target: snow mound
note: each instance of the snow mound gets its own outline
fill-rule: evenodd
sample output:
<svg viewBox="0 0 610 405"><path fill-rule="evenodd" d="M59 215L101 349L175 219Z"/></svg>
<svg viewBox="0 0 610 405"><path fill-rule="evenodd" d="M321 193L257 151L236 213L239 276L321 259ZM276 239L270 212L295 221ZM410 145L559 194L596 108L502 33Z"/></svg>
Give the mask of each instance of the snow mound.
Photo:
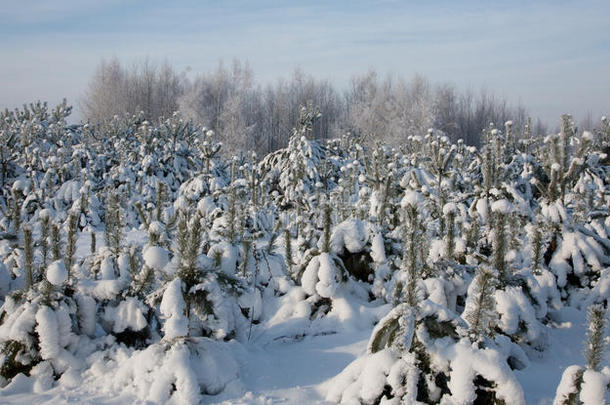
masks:
<svg viewBox="0 0 610 405"><path fill-rule="evenodd" d="M365 224L360 219L349 219L342 222L335 227L331 236L331 249L334 253L341 254L345 249L351 253L357 253L363 250L368 240L368 235Z"/></svg>
<svg viewBox="0 0 610 405"><path fill-rule="evenodd" d="M166 266L169 261L169 255L166 249L158 246L148 246L143 252L143 258L146 265L151 268L157 270L161 270Z"/></svg>
<svg viewBox="0 0 610 405"><path fill-rule="evenodd" d="M49 282L55 286L61 286L67 281L68 277L68 273L64 263L61 259L51 263L48 267L46 273L46 277Z"/></svg>

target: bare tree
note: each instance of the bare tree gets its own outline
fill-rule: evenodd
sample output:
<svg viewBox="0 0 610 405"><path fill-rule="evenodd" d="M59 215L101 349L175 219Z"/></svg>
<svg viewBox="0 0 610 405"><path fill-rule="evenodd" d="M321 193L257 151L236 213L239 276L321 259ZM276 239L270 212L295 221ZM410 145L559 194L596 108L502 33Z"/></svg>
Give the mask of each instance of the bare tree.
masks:
<svg viewBox="0 0 610 405"><path fill-rule="evenodd" d="M183 81L167 61L159 67L148 59L138 63L134 63L129 70L125 69L115 57L109 61L102 60L89 84L82 103L83 114L86 119L93 122L100 122L113 116L127 113L134 114L143 110L146 120L156 120L161 117L168 117L178 109L178 98L183 90Z"/></svg>
<svg viewBox="0 0 610 405"><path fill-rule="evenodd" d="M523 128L527 120L527 112L522 106L510 107L506 101L485 90L476 95L471 91L459 91L451 84L434 85L421 75L416 75L409 81L389 75L381 79L374 70L352 78L349 88L340 94L328 80L319 80L296 68L289 80L279 79L263 88L254 81L254 76L248 64L235 59L229 69L221 61L214 71L200 74L192 81L187 80L184 74L177 74L168 62L158 65L146 59L125 69L116 58L109 61L102 60L91 80L82 105L85 118L96 123L118 114L143 112L146 119L151 120L169 116L178 109L185 117L214 130L226 144L225 151L254 150L260 153L267 153L286 146L293 128L297 127L301 106L312 105L322 114L315 122L311 134L312 138L323 139L340 136L348 133L393 144L400 144L411 135L424 135L428 129L434 127L441 130L454 140L463 139L466 144L479 145L482 130L492 122L502 129L506 120L513 120L514 137L526 132ZM533 129L534 133L546 129L538 123Z"/></svg>

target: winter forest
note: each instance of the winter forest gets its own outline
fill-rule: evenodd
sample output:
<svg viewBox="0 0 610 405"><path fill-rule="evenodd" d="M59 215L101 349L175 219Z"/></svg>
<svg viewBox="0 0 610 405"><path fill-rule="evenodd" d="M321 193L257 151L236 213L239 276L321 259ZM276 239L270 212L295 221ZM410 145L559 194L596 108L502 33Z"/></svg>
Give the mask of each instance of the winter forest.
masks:
<svg viewBox="0 0 610 405"><path fill-rule="evenodd" d="M71 106L66 101L54 107L38 101L0 114L0 403L185 404L513 404L598 405L610 402L610 356L608 352L608 305L610 296L610 123L606 117L583 124L567 114L557 118L556 128L546 126L521 106L514 107L489 92L466 92L416 76L409 80L370 73L354 77L345 90L296 70L292 78L263 86L255 82L248 64L237 62L194 77L148 61L128 67L115 59L101 62L82 101L83 121L70 123Z"/></svg>

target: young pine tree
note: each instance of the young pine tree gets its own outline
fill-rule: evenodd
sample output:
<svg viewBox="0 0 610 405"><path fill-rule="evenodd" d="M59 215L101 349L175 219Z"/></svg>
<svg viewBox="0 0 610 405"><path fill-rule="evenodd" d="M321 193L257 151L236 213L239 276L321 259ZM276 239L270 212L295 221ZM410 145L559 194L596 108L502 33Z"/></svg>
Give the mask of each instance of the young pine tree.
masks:
<svg viewBox="0 0 610 405"><path fill-rule="evenodd" d="M596 371L600 371L601 366L605 350L605 332L607 320L606 312L607 312L603 305L594 305L589 308L588 318L589 326L587 336L587 343L585 349L585 357L587 365L587 368Z"/></svg>
<svg viewBox="0 0 610 405"><path fill-rule="evenodd" d="M62 255L61 250L61 243L60 230L59 226L55 223L53 223L51 227L52 239L52 244L53 260L55 261L60 260Z"/></svg>
<svg viewBox="0 0 610 405"><path fill-rule="evenodd" d="M287 227L284 231L285 256L286 265L290 275L291 273L292 275L292 269L294 264L293 260L292 245L292 236L289 227Z"/></svg>
<svg viewBox="0 0 610 405"><path fill-rule="evenodd" d="M121 210L118 193L113 192L109 192L107 199L105 223L105 236L107 245L110 249L115 257L116 259L118 257L121 249L123 227Z"/></svg>
<svg viewBox="0 0 610 405"><path fill-rule="evenodd" d="M532 270L534 274L540 274L540 264L542 257L542 224L538 222L534 222L531 233L532 247Z"/></svg>
<svg viewBox="0 0 610 405"><path fill-rule="evenodd" d="M323 242L321 247L321 251L325 253L330 253L331 233L332 221L331 217L332 211L330 204L326 203L323 208Z"/></svg>
<svg viewBox="0 0 610 405"><path fill-rule="evenodd" d="M456 215L457 207L455 203L447 203L443 208L443 213L445 217L445 237L446 255L448 260L455 260L455 240L456 232L455 219Z"/></svg>
<svg viewBox="0 0 610 405"><path fill-rule="evenodd" d="M424 236L423 233L421 220L416 203L411 202L405 205L405 224L403 230L403 252L402 269L406 274L406 286L397 285L397 289L404 289L404 298L406 303L412 308L417 308L418 299L417 296L418 291L417 287L418 277L421 272L422 262L420 259L421 249L421 243ZM395 291L396 296L399 291Z"/></svg>
<svg viewBox="0 0 610 405"><path fill-rule="evenodd" d="M66 266L68 273L68 280L69 280L72 267L74 263L74 257L76 248L77 220L77 216L74 212L70 212L68 220L68 227L66 249Z"/></svg>
<svg viewBox="0 0 610 405"><path fill-rule="evenodd" d="M492 210L494 215L494 219L493 260L493 264L499 275L500 283L504 286L508 284L510 277L508 273L508 267L505 259L508 248L508 236L506 231L507 221L511 208L510 203L506 200L497 200L492 205Z"/></svg>
<svg viewBox="0 0 610 405"><path fill-rule="evenodd" d="M472 342L480 341L481 338L491 332L491 325L495 317L495 307L494 292L497 284L496 275L492 269L482 264L477 270L477 273L468 292L468 295L464 312L464 318L467 322L469 326L469 336Z"/></svg>
<svg viewBox="0 0 610 405"><path fill-rule="evenodd" d="M42 264L45 268L48 262L49 248L48 242L50 229L49 215L41 215L41 238L40 242L42 255Z"/></svg>
<svg viewBox="0 0 610 405"><path fill-rule="evenodd" d="M33 285L33 258L34 252L32 234L32 230L27 226L23 226L24 248L24 264L26 275L26 286L29 290Z"/></svg>

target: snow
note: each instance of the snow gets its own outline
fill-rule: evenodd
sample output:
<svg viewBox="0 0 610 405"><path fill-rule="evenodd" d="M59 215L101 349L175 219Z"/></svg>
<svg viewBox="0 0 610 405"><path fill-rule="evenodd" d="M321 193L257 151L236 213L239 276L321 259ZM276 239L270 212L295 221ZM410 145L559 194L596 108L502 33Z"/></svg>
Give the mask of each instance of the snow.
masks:
<svg viewBox="0 0 610 405"><path fill-rule="evenodd" d="M491 208L492 212L500 213L505 215L509 214L512 210L512 206L510 202L508 200L504 199L500 199L500 200L495 201L491 204Z"/></svg>
<svg viewBox="0 0 610 405"><path fill-rule="evenodd" d="M475 350L468 341L463 340L450 348L449 358L451 359L452 368L448 385L451 392L451 398L455 403L462 404L472 403L475 398L475 388L472 382L474 377L478 374L490 381L495 382L497 395L507 403L516 404L525 404L525 399L523 391L519 383L512 374L507 364L498 358L498 352L487 349Z"/></svg>
<svg viewBox="0 0 610 405"><path fill-rule="evenodd" d="M455 214L458 212L458 208L456 204L452 202L448 203L446 203L443 207L443 214L446 216L450 214Z"/></svg>
<svg viewBox="0 0 610 405"><path fill-rule="evenodd" d="M27 184L24 179L19 179L14 182L12 186L12 191L19 191L23 192L26 188Z"/></svg>
<svg viewBox="0 0 610 405"><path fill-rule="evenodd" d="M373 403L382 393L386 382L385 375L388 375L396 359L395 355L389 350L384 350L359 359L349 365L343 372L328 383L328 392L325 398L331 402L344 404L365 403Z"/></svg>
<svg viewBox="0 0 610 405"><path fill-rule="evenodd" d="M51 217L51 210L47 208L46 208L39 211L39 217L42 219L50 219Z"/></svg>
<svg viewBox="0 0 610 405"><path fill-rule="evenodd" d="M48 267L46 273L46 277L49 282L55 286L61 286L66 282L68 277L68 273L63 260L58 260L51 263Z"/></svg>
<svg viewBox="0 0 610 405"><path fill-rule="evenodd" d="M41 355L44 360L52 359L58 356L60 349L59 338L59 332L58 319L54 310L47 306L43 306L36 312L36 331L38 335L40 344Z"/></svg>
<svg viewBox="0 0 610 405"><path fill-rule="evenodd" d="M87 295L80 294L76 297L78 309L77 315L78 315L79 326L84 334L93 337L95 333L96 323L96 315L97 309L95 300L91 297Z"/></svg>
<svg viewBox="0 0 610 405"><path fill-rule="evenodd" d="M606 371L605 373L588 369L583 372L583 378L580 395L580 399L584 405L590 405L603 404L607 395L608 389L607 387L610 382L610 372Z"/></svg>
<svg viewBox="0 0 610 405"><path fill-rule="evenodd" d="M148 232L153 234L160 235L164 232L165 227L164 226L161 222L157 221L153 221L149 224L148 231Z"/></svg>
<svg viewBox="0 0 610 405"><path fill-rule="evenodd" d="M318 272L320 265L318 258L314 258L314 259L310 261L302 275L301 280L301 284L303 289L307 294L312 295L316 294L316 284L318 280Z"/></svg>
<svg viewBox="0 0 610 405"><path fill-rule="evenodd" d="M421 206L419 205L423 202L423 198L420 193L417 192L412 190L407 190L402 200L401 201L401 206L404 208L408 206L417 207Z"/></svg>
<svg viewBox="0 0 610 405"><path fill-rule="evenodd" d="M383 237L381 233L376 233L372 238L371 255L372 259L377 263L383 263L387 260L385 251L385 247Z"/></svg>
<svg viewBox="0 0 610 405"><path fill-rule="evenodd" d="M111 256L106 256L103 260L100 266L101 279L104 280L110 281L116 279L115 271L115 267L114 260Z"/></svg>
<svg viewBox="0 0 610 405"><path fill-rule="evenodd" d="M334 295L339 281L338 278L339 277L338 272L329 254L327 253L321 253L319 257L318 281L315 287L317 293L322 297L329 298Z"/></svg>
<svg viewBox="0 0 610 405"><path fill-rule="evenodd" d="M311 335L298 340L275 340L271 329L265 328L254 332L251 342L246 345L233 345L214 361L221 365L214 370L224 373L227 369L231 371L217 382L239 377L241 384L228 384L233 387L216 396L203 396L203 404L263 404L272 403L295 404L336 402L341 395L345 396L344 403L348 403L348 399L374 392L375 382L348 378L346 373L350 370L352 376L360 375L354 369L345 367L360 357L359 370L374 362L364 357L372 328L367 330L339 331L333 334ZM85 372L81 386L70 388L60 385L36 396L35 403L48 404L88 403L95 404L125 404L138 403L137 392L143 392L142 398L149 398L150 403L161 403L152 400L153 394L151 388L156 381L159 385L164 381L160 375L164 365L181 363L180 353L174 354L167 361L163 360L161 346L142 352L126 353L119 372L111 371L110 365ZM529 404L550 404L555 396L564 368L571 364L583 363L581 351L572 349L574 345L580 347L585 333L584 312L566 309L554 316L561 318L560 324L548 329L552 346L541 358L533 360L527 368L515 371L515 375L525 394L525 402ZM32 402L34 378L22 376L0 391L0 402L10 405ZM388 372L388 379L398 371L387 367L394 358L390 351L383 351L373 358L379 367ZM347 394L341 394L346 384L355 387ZM214 349L210 346L207 353L216 353ZM205 372L209 379L214 373ZM213 366L209 363L201 368ZM178 378L170 375L169 380Z"/></svg>
<svg viewBox="0 0 610 405"><path fill-rule="evenodd" d="M349 219L335 226L332 233L330 245L333 252L340 254L345 250L351 253L357 253L363 250L368 240L368 234L364 223L357 219Z"/></svg>
<svg viewBox="0 0 610 405"><path fill-rule="evenodd" d="M157 270L162 270L166 266L169 261L169 255L168 251L164 248L157 246L149 246L144 249L143 254L143 258L146 265L151 268Z"/></svg>
<svg viewBox="0 0 610 405"><path fill-rule="evenodd" d="M96 281L92 280L81 280L79 283L79 290L83 293L100 300L109 300L113 299L118 295L121 290L123 286L123 281L114 279L112 280L100 280Z"/></svg>
<svg viewBox="0 0 610 405"><path fill-rule="evenodd" d="M594 140L594 136L591 132L587 131L583 131L582 138L584 140L591 142Z"/></svg>
<svg viewBox="0 0 610 405"><path fill-rule="evenodd" d="M535 316L535 311L523 292L520 287L508 287L504 290L497 290L495 294L496 309L500 316L498 326L501 330L510 335L515 335L520 333L520 329L525 329L527 334L523 337L529 342L534 343L542 343L541 339L545 337L542 326Z"/></svg>
<svg viewBox="0 0 610 405"><path fill-rule="evenodd" d="M109 306L105 309L104 319L113 325L112 329L116 334L124 331L128 328L133 331L138 331L146 327L148 324L144 316L145 306L134 297L128 297L125 301L121 301L117 307Z"/></svg>
<svg viewBox="0 0 610 405"><path fill-rule="evenodd" d="M160 306L161 313L167 318L163 327L165 339L171 339L175 337L188 335L188 324L184 312L186 305L184 301L182 290L182 279L176 278L169 283L163 295Z"/></svg>
<svg viewBox="0 0 610 405"><path fill-rule="evenodd" d="M551 403L557 391L565 390L567 381L562 380L568 377L563 373L573 373L575 369L569 367L573 365L584 364L584 359L582 353L582 348L586 335L586 311L577 310L573 308L562 308L561 310L552 314L553 322L548 327L549 348L536 356L532 357L529 366L521 370L515 370L515 374L521 385L526 395L527 404ZM610 360L610 353L606 350L606 357L602 364L608 364Z"/></svg>

